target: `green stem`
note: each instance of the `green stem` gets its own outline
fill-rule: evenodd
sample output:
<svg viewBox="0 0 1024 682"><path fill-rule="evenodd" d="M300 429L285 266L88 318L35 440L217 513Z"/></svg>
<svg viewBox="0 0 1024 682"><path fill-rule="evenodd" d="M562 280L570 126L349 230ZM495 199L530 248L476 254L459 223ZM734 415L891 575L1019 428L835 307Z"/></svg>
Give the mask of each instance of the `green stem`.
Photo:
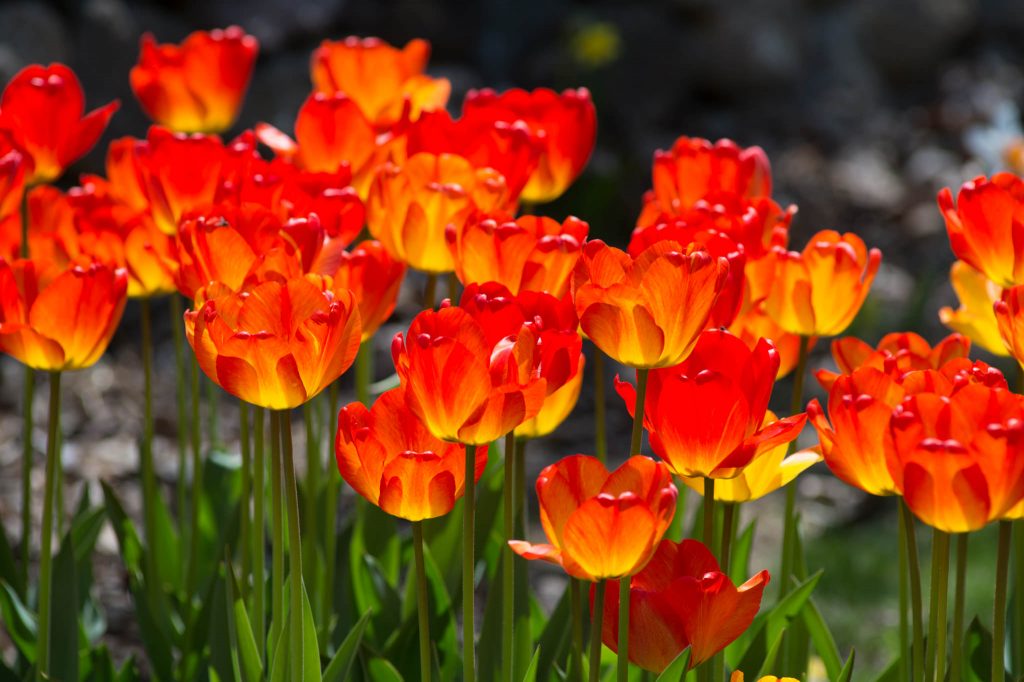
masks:
<svg viewBox="0 0 1024 682"><path fill-rule="evenodd" d="M911 668L909 655L910 647L910 629L908 613L909 605L909 589L907 540L902 503L899 508L898 539L899 602L899 620L900 652L899 661L901 682L911 682Z"/></svg>
<svg viewBox="0 0 1024 682"><path fill-rule="evenodd" d="M432 665L431 660L431 646L429 630L429 617L428 588L425 567L423 530L421 521L414 521L412 526L419 622L419 643L421 678L422 682L430 682Z"/></svg>
<svg viewBox="0 0 1024 682"><path fill-rule="evenodd" d="M736 523L738 519L738 504L727 502L722 504L723 510L723 534L721 539L720 564L723 573L727 575L731 575L730 566L730 559L731 547L735 537L736 527Z"/></svg>
<svg viewBox="0 0 1024 682"><path fill-rule="evenodd" d="M702 541L711 553L715 555L714 520L715 498L714 500L715 479L705 476L704 481L703 506L703 532Z"/></svg>
<svg viewBox="0 0 1024 682"><path fill-rule="evenodd" d="M271 480L271 533L272 555L271 580L271 617L268 644L269 670L273 670L277 644L284 626L284 604L283 600L284 578L284 556L282 486L281 441L280 424L276 414L272 412L270 416L271 466L270 476Z"/></svg>
<svg viewBox="0 0 1024 682"><path fill-rule="evenodd" d="M241 549L240 553L241 565L241 589L244 597L248 595L248 587L250 583L250 576L252 552L251 543L252 539L251 524L252 470L252 460L249 415L249 403L239 400L240 431L241 471L242 476L240 497L241 501L240 536Z"/></svg>
<svg viewBox="0 0 1024 682"><path fill-rule="evenodd" d="M305 527L305 533L302 539L302 549L304 556L304 567L308 574L304 576L312 603L320 603L319 596L316 592L314 578L312 571L315 567L315 557L317 534L316 504L320 483L323 479L322 466L316 429L316 398L302 405L303 414L306 450L306 474L303 500L305 504L303 523Z"/></svg>
<svg viewBox="0 0 1024 682"><path fill-rule="evenodd" d="M433 273L427 273L422 302L423 309L433 309L435 305L437 282L437 275Z"/></svg>
<svg viewBox="0 0 1024 682"><path fill-rule="evenodd" d="M320 600L322 608L320 623L330 623L330 616L334 611L335 571L335 563L337 552L337 510L340 479L336 467L332 468L330 463L334 461L334 437L339 409L338 405L339 399L338 382L334 381L328 389L329 414L327 422L329 426L327 441L328 454L327 459L329 472L326 477L324 530L326 534L325 543L325 551L327 566L324 588L324 598ZM329 643L329 638L324 638L324 647Z"/></svg>
<svg viewBox="0 0 1024 682"><path fill-rule="evenodd" d="M1024 669L1024 520L1018 519L1013 522L1014 530L1013 548L1014 558L1014 594L1012 647L1011 656L1015 671L1020 674Z"/></svg>
<svg viewBox="0 0 1024 682"><path fill-rule="evenodd" d="M289 615L290 645L289 654L292 680L303 680L303 654L304 649L303 620L303 590L301 536L298 495L293 457L291 429L288 410L283 410L277 413L280 424L283 457L289 538L290 583L289 590L290 604Z"/></svg>
<svg viewBox="0 0 1024 682"><path fill-rule="evenodd" d="M784 514L784 530L779 585L779 595L780 599L787 593L790 586L790 577L794 570L797 532L795 514L796 492L796 482L786 486L786 492ZM810 338L804 335L800 340L797 366L794 375L790 411L791 415L800 413L803 403L804 382L807 367ZM796 441L792 441L787 452L791 455L796 449Z"/></svg>
<svg viewBox="0 0 1024 682"><path fill-rule="evenodd" d="M1008 574L1012 531L1012 522L1002 519L999 523L998 549L997 554L993 625L992 682L1003 682L1005 678L1005 665L1004 661Z"/></svg>
<svg viewBox="0 0 1024 682"><path fill-rule="evenodd" d="M474 556L475 530L475 446L465 446L465 482L463 528L463 564L462 587L463 627L463 682L475 682L475 628L474 624L475 608L475 560Z"/></svg>
<svg viewBox="0 0 1024 682"><path fill-rule="evenodd" d="M601 581L596 584L595 595L591 615L590 647L589 656L589 682L600 682L602 634L605 596L609 584L605 581Z"/></svg>
<svg viewBox="0 0 1024 682"><path fill-rule="evenodd" d="M934 682L941 682L945 679L947 632L947 613L950 534L935 529L933 533L932 558L932 571L933 581L931 587L934 610L930 615L930 642L935 644L928 649L934 654L929 657Z"/></svg>
<svg viewBox="0 0 1024 682"><path fill-rule="evenodd" d="M33 405L35 393L35 369L25 366L23 406L21 490L22 490L21 529L21 538L23 559L22 572L22 596L27 595L29 580L29 570L31 562L31 533L32 529L31 514L31 502L32 498L31 477L33 462L33 456L32 435L34 428Z"/></svg>
<svg viewBox="0 0 1024 682"><path fill-rule="evenodd" d="M447 277L448 295L449 300L454 304L457 304L459 300L458 296L459 292L459 281L455 273L456 272L450 272Z"/></svg>
<svg viewBox="0 0 1024 682"><path fill-rule="evenodd" d="M372 341L366 341L361 344L355 360L355 388L357 401L369 407L370 403L370 395L369 386L372 381L373 373L373 348ZM337 410L332 410L331 419L337 419ZM337 395L334 381L331 386Z"/></svg>
<svg viewBox="0 0 1024 682"><path fill-rule="evenodd" d="M594 345L593 360L595 432L595 454L602 464L606 463L607 455L606 408L605 383L605 372L604 368L605 362L604 353Z"/></svg>
<svg viewBox="0 0 1024 682"><path fill-rule="evenodd" d="M211 448L220 446L219 421L219 389L215 383L207 378L201 377L204 387L207 410L207 442Z"/></svg>
<svg viewBox="0 0 1024 682"><path fill-rule="evenodd" d="M200 535L199 524L202 483L202 469L200 406L200 382L198 360L194 358L192 364L191 387L191 425L192 477L191 488L190 511L189 556L186 586L186 597L190 604L198 584Z"/></svg>
<svg viewBox="0 0 1024 682"><path fill-rule="evenodd" d="M906 545L910 591L912 632L912 661L911 674L914 682L921 682L924 678L924 634L922 610L922 598L921 575L916 535L915 522L903 498L899 499L899 522L904 531Z"/></svg>
<svg viewBox="0 0 1024 682"><path fill-rule="evenodd" d="M636 401L634 412L634 418L631 439L630 456L640 454L643 430L643 423L647 383L649 371L648 369L637 369L637 378Z"/></svg>
<svg viewBox="0 0 1024 682"><path fill-rule="evenodd" d="M183 318L181 299L178 293L172 293L170 297L171 325L173 333L176 377L175 390L177 421L178 473L176 497L180 537L186 537L185 514L187 502L187 449L189 426L189 417L186 412L186 380L184 347Z"/></svg>
<svg viewBox="0 0 1024 682"><path fill-rule="evenodd" d="M572 641L569 677L572 682L582 682L583 625L583 608L581 596L581 584L578 578L569 577L570 607L572 615Z"/></svg>
<svg viewBox="0 0 1024 682"><path fill-rule="evenodd" d="M514 676L514 629L515 585L514 554L506 541L514 539L515 501L515 473L516 469L515 456L516 447L514 431L510 431L505 437L504 454L503 521L505 542L502 552L502 655L504 667L504 678L510 682Z"/></svg>
<svg viewBox="0 0 1024 682"><path fill-rule="evenodd" d="M146 540L146 564L150 579L158 586L163 585L160 576L161 558L156 556L155 552L157 535L156 500L158 493L153 460L152 443L154 433L152 399L153 352L151 310L149 300L144 298L140 300L141 342L144 381L144 408L143 431L140 452L140 465L143 493L143 517ZM163 560L172 560L169 556Z"/></svg>
<svg viewBox="0 0 1024 682"><path fill-rule="evenodd" d="M968 533L958 533L956 537L956 573L951 658L949 682L960 682L961 677L963 628L967 565Z"/></svg>
<svg viewBox="0 0 1024 682"><path fill-rule="evenodd" d="M61 373L58 371L50 373L48 429L45 470L43 512L40 552L38 632L37 656L37 680L50 680L50 626L52 583L52 542L56 478L62 474L58 469L58 443L61 400L60 395Z"/></svg>
<svg viewBox="0 0 1024 682"><path fill-rule="evenodd" d="M516 537L524 537L526 526L527 528L527 512L525 478L525 459L527 440L522 438L516 439L516 448L515 459L516 463L515 488L516 520L516 525L515 529Z"/></svg>
<svg viewBox="0 0 1024 682"><path fill-rule="evenodd" d="M619 579L619 609L618 632L617 673L618 682L628 682L629 672L629 656L628 652L629 640L630 593L631 575Z"/></svg>
<svg viewBox="0 0 1024 682"><path fill-rule="evenodd" d="M265 664L266 631L265 600L265 519L264 511L265 493L265 476L266 470L264 445L265 425L265 411L262 407L254 406L254 427L255 431L253 473L253 515L251 548L253 565L253 589L252 614L259 660Z"/></svg>

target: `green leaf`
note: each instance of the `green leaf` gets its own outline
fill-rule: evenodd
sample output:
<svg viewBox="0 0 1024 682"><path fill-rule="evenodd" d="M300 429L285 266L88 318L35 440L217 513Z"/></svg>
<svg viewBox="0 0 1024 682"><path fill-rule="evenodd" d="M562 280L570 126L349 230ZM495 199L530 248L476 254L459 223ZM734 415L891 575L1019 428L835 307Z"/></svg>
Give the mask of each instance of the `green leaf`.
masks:
<svg viewBox="0 0 1024 682"><path fill-rule="evenodd" d="M302 610L303 640L303 682L322 682L321 671L320 652L316 631L316 626L310 602L304 584L300 582L302 589Z"/></svg>
<svg viewBox="0 0 1024 682"><path fill-rule="evenodd" d="M534 653L526 670L521 678L522 682L536 682L540 651L538 648Z"/></svg>
<svg viewBox="0 0 1024 682"><path fill-rule="evenodd" d="M571 602L567 582L566 587L560 600L556 605L542 631L538 643L540 653L539 670L544 671L550 671L557 667L566 668L565 662L568 656L571 638ZM581 591L584 603L589 599L589 586L584 584ZM586 664L586 652L584 652L584 664Z"/></svg>
<svg viewBox="0 0 1024 682"><path fill-rule="evenodd" d="M965 634L963 647L964 655L964 682L989 682L993 679L992 670L992 651L993 641L991 632L986 628L976 616L971 622ZM1005 679L1014 679L1011 675L1006 674Z"/></svg>
<svg viewBox="0 0 1024 682"><path fill-rule="evenodd" d="M209 629L209 637L206 643L209 647L209 660L208 664L212 672L223 682L239 682L237 670L233 660L234 644L232 639L228 606L230 602L227 593L227 579L216 580L212 596L212 608L209 615L210 624Z"/></svg>
<svg viewBox="0 0 1024 682"><path fill-rule="evenodd" d="M749 670L759 669L768 654L768 649L800 613L821 577L820 571L796 586L768 612L759 614L748 629L726 651L727 662L732 669Z"/></svg>
<svg viewBox="0 0 1024 682"><path fill-rule="evenodd" d="M36 659L37 623L34 615L22 602L13 586L4 579L0 583L0 613L6 631L22 654L30 663L34 663Z"/></svg>
<svg viewBox="0 0 1024 682"><path fill-rule="evenodd" d="M404 682L402 677L392 664L385 659L381 658L372 658L367 665L367 670L369 678L372 682Z"/></svg>
<svg viewBox="0 0 1024 682"><path fill-rule="evenodd" d="M241 677L244 682L259 682L263 676L263 663L260 657L244 600L241 595L231 563L226 561L228 576L229 597L230 601L229 607L231 620L234 625L234 642L241 670Z"/></svg>
<svg viewBox="0 0 1024 682"><path fill-rule="evenodd" d="M53 562L53 590L50 608L50 634L51 640L50 657L51 677L55 680L75 681L79 679L79 639L78 598L77 594L78 586L75 570L75 552L73 538L70 532L65 537L58 553Z"/></svg>
<svg viewBox="0 0 1024 682"><path fill-rule="evenodd" d="M738 583L747 579L749 568L749 562L756 530L756 525L757 519L752 519L732 546L732 552L730 561L729 572L730 577Z"/></svg>
<svg viewBox="0 0 1024 682"><path fill-rule="evenodd" d="M8 540L4 527L0 523L0 580L18 588L19 595L25 587L21 584L21 577L15 561L13 552Z"/></svg>
<svg viewBox="0 0 1024 682"><path fill-rule="evenodd" d="M679 654L656 679L656 682L678 682L682 679L689 667L691 654L691 650L688 646L684 651Z"/></svg>
<svg viewBox="0 0 1024 682"><path fill-rule="evenodd" d="M370 618L370 612L365 612L344 640L323 674L323 682L342 682L349 679L350 673L362 640L363 635Z"/></svg>
<svg viewBox="0 0 1024 682"><path fill-rule="evenodd" d="M855 655L855 650L851 649L850 654L844 666L840 671L838 676L834 678L835 682L851 682L854 667Z"/></svg>
<svg viewBox="0 0 1024 682"><path fill-rule="evenodd" d="M834 638L823 618L813 599L809 599L801 612L803 622L811 638L813 644L826 669L829 680L836 680L839 676L843 664Z"/></svg>

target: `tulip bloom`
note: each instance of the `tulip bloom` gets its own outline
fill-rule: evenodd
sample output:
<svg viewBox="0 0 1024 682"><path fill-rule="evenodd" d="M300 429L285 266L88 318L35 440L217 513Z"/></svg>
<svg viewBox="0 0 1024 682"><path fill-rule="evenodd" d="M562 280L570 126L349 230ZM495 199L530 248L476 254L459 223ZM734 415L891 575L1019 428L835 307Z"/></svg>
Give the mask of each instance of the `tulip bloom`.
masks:
<svg viewBox="0 0 1024 682"><path fill-rule="evenodd" d="M753 349L761 339L767 339L773 343L780 358L780 363L776 378L782 378L794 370L798 364L801 342L801 336L784 331L776 322L765 313L765 305L763 300L753 304L745 300L737 316L729 327L729 331L745 342L749 349ZM807 349L813 348L816 337L810 337Z"/></svg>
<svg viewBox="0 0 1024 682"><path fill-rule="evenodd" d="M12 135L9 131L0 130L0 221L9 216L19 214L25 184L26 175L32 160L15 145Z"/></svg>
<svg viewBox="0 0 1024 682"><path fill-rule="evenodd" d="M1009 352L1018 362L1024 365L1024 315L1022 311L1024 307L1024 286L1016 286L1003 291L1001 298L994 305L994 312L997 320L999 332L1005 345Z"/></svg>
<svg viewBox="0 0 1024 682"><path fill-rule="evenodd" d="M404 117L415 122L422 112L445 109L450 92L449 80L429 77L424 74L430 54L430 44L422 39L411 40L404 48L398 49L377 38L348 37L342 41L324 41L313 53L311 65L312 80L316 92L331 95L341 92L351 98L378 130L387 129Z"/></svg>
<svg viewBox="0 0 1024 682"><path fill-rule="evenodd" d="M928 369L939 369L955 358L966 358L970 350L970 339L959 334L949 335L933 347L921 336L912 332L888 333L874 348L856 337L846 337L833 341L831 348L833 357L839 369L839 373L823 370L817 371L815 375L822 387L828 391L839 376L851 374L859 368L870 367L892 373L899 377L910 371Z"/></svg>
<svg viewBox="0 0 1024 682"><path fill-rule="evenodd" d="M993 389L978 383L969 383L947 396L923 393L908 397L894 409L890 425L892 435L891 446L886 454L889 469L897 488L914 514L926 524L947 533L976 531L991 521L1002 518L1024 498L1024 404L1021 397L1004 389Z"/></svg>
<svg viewBox="0 0 1024 682"><path fill-rule="evenodd" d="M542 405L536 416L520 424L515 430L516 437L529 439L542 437L555 431L565 420L576 406L581 391L584 374L585 358L581 352L575 372L567 382L546 396Z"/></svg>
<svg viewBox="0 0 1024 682"><path fill-rule="evenodd" d="M512 89L500 94L488 89L468 92L463 106L465 117L479 116L511 124L523 120L539 141L541 150L537 165L522 192L522 198L528 202L545 203L560 197L584 169L593 149L596 136L596 112L588 90L584 88L566 90L559 94L544 87L529 92L521 89Z"/></svg>
<svg viewBox="0 0 1024 682"><path fill-rule="evenodd" d="M758 679L757 682L800 682L796 678L788 677L784 677L780 678L773 675L767 675L769 676L764 676ZM744 674L740 671L734 671L731 676L729 682L744 682Z"/></svg>
<svg viewBox="0 0 1024 682"><path fill-rule="evenodd" d="M509 544L513 551L527 559L541 559L562 566L570 576L594 582L636 575L650 561L675 512L677 491L664 464L642 456L633 456L610 474L597 458L575 454L547 467L538 476L536 487L540 508L541 521L550 544L535 544L511 539Z"/></svg>
<svg viewBox="0 0 1024 682"><path fill-rule="evenodd" d="M257 40L236 25L225 29L192 32L181 44L158 44L151 33L142 36L139 60L130 73L131 88L147 116L156 123L178 132L220 133L230 128L236 119L247 90L259 48Z"/></svg>
<svg viewBox="0 0 1024 682"><path fill-rule="evenodd" d="M863 241L856 234L824 230L811 237L803 252L791 252L780 248L774 249L775 265L775 280L766 300L766 311L784 330L804 336L835 336L848 327L864 302L881 262L881 252L875 248L868 251Z"/></svg>
<svg viewBox="0 0 1024 682"><path fill-rule="evenodd" d="M691 649L690 668L695 667L709 659L737 638L750 626L760 607L763 591L771 578L764 569L738 588L722 571L714 557L705 545L695 540L685 540L679 543L666 539L661 541L653 557L643 570L634 575L630 584L629 661L647 670L660 674L688 645ZM602 642L612 650L618 652L619 589L616 581L607 587L602 624ZM603 589L597 585L591 589L592 601L595 589Z"/></svg>
<svg viewBox="0 0 1024 682"><path fill-rule="evenodd" d="M455 269L455 263L444 236L449 227L457 231L478 212L507 211L513 204L502 176L491 168L475 168L463 157L450 154L437 155L421 153L413 156L402 165L388 163L379 169L370 189L367 204L367 222L369 230L395 258L419 270L437 274L449 272Z"/></svg>
<svg viewBox="0 0 1024 682"><path fill-rule="evenodd" d="M185 313L186 334L203 371L226 391L251 404L275 410L289 409L307 402L340 376L354 361L360 342L360 321L354 296L348 291L330 292L318 276L285 280L285 282L266 281L238 294L217 284L200 291L197 297L197 309Z"/></svg>
<svg viewBox="0 0 1024 682"><path fill-rule="evenodd" d="M332 275L334 291L348 289L355 295L362 324L362 341L368 341L390 316L395 307L405 272L405 266L391 257L378 241L366 240L347 252L342 252L339 265Z"/></svg>
<svg viewBox="0 0 1024 682"><path fill-rule="evenodd" d="M955 311L948 307L944 307L939 310L940 321L947 327L968 337L976 344L993 354L1003 356L1009 355L1001 338L996 317L993 311L993 304L999 300L1002 289L976 270L962 261L956 261L950 270L950 282L960 302L960 306Z"/></svg>
<svg viewBox="0 0 1024 682"><path fill-rule="evenodd" d="M337 464L342 477L363 497L389 514L414 522L442 516L450 512L464 491L465 475L465 445L443 441L433 436L407 407L403 388L399 387L383 393L368 410L362 403L354 402L342 408L339 414L335 445ZM476 449L475 479L479 481L487 462L487 447L480 447Z"/></svg>
<svg viewBox="0 0 1024 682"><path fill-rule="evenodd" d="M97 262L61 268L41 260L17 260L10 263L0 258L0 349L31 368L50 372L85 368L94 364L104 353L119 323L126 303L127 279L125 272Z"/></svg>
<svg viewBox="0 0 1024 682"><path fill-rule="evenodd" d="M50 182L58 178L69 166L87 153L97 142L115 111L120 107L117 100L84 115L84 94L78 79L72 70L65 65L57 63L46 67L36 64L27 67L18 72L8 84L0 99L0 130L7 130L12 134L17 145L32 160L32 168L26 180L31 185Z"/></svg>
<svg viewBox="0 0 1024 682"><path fill-rule="evenodd" d="M691 352L699 334L706 326L717 296L727 281L729 263L723 258L714 258L706 251L668 241L658 242L634 258L599 241L590 241L585 245L574 274L574 296L583 331L604 353L623 364L640 369L666 367L678 364Z"/></svg>
<svg viewBox="0 0 1024 682"><path fill-rule="evenodd" d="M689 357L678 366L652 371L649 376L645 403L644 424L649 433L651 446L655 453L666 461L674 474L685 477L732 478L761 454L795 439L804 425L805 415L801 414L774 421L766 421L767 410L780 359L771 343L763 340L751 351L741 340L724 330L710 330L702 333ZM631 384L616 380L616 388L631 415L635 412L636 392Z"/></svg>
<svg viewBox="0 0 1024 682"><path fill-rule="evenodd" d="M551 218L526 215L514 220L488 216L464 222L459 230L453 225L446 229L445 236L452 254L456 274L463 285L493 281L502 283L514 295L524 290L545 291L559 298L568 293L573 270L579 258L589 230L588 223L571 216L565 219L561 224Z"/></svg>
<svg viewBox="0 0 1024 682"><path fill-rule="evenodd" d="M1010 173L1000 173L988 178L981 176L964 184L959 191L955 207L951 190L945 187L938 195L938 204L945 220L951 247L957 257L980 272L997 285L1005 288L1024 283L1024 258L1021 254L1021 245L1024 241L1024 181Z"/></svg>

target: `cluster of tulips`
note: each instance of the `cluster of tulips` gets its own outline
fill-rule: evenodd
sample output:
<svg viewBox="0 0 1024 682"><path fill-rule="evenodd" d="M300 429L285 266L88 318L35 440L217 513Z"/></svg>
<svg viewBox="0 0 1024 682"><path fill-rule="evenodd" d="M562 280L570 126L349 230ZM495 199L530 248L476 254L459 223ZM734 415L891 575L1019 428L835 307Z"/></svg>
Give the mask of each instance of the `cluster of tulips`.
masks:
<svg viewBox="0 0 1024 682"><path fill-rule="evenodd" d="M803 406L803 382L813 341L841 334L859 312L882 259L855 234L819 231L800 252L788 250L794 208L773 201L770 163L761 148L682 137L654 158L652 184L626 252L589 238L586 221L538 216L535 208L562 195L582 171L594 147L597 114L586 90L471 91L457 119L448 114L449 82L425 74L429 45L418 39L399 49L374 38L324 42L311 59L312 92L297 113L293 137L265 123L223 141L240 110L258 53L257 40L236 27L192 34L178 46L145 37L130 86L154 124L145 137L110 142L105 177L86 176L65 192L50 185L98 141L117 103L84 114L83 90L67 66L30 66L12 78L0 104L0 349L26 365L21 557L0 544L0 610L19 656L0 668L2 679L130 680L134 666L115 671L87 624L88 555L103 522L114 525L153 679L314 680L486 679L551 680L654 679L741 682L744 673L806 675L811 645L833 682L851 679L853 655L843 662L810 596L819 576L807 576L793 479L822 458L838 478L871 494L899 496L900 654L889 680L966 680L964 598L968 534L998 521L999 547L988 680L1004 681L1007 641L1017 676L1024 671L1024 631L1006 629L1013 519L1024 517L1024 404L997 369L968 357L971 343L1024 362L1024 181L1007 173L966 183L955 203L947 189L938 198L958 261L952 277L963 307L940 314L957 333L933 347L914 333L889 334L875 347L852 337L833 342L838 372L818 371L829 401ZM51 539L65 528L59 453L61 373L90 367L104 354L129 298L140 301L145 410L139 448L143 527L140 535L111 487L96 511L84 499L55 554ZM154 467L152 300L169 296L175 335L180 480L172 516ZM545 542L528 542L525 445L556 430L578 402L584 374L583 338L595 346L595 456L571 455L543 468L535 484ZM759 615L769 572L746 579L754 526L741 530L740 505L784 487L786 498L776 604ZM50 401L38 580L30 581L32 406L37 372L48 374ZM392 314L408 268L425 273L421 311L391 343L394 377L373 383L372 337ZM614 387L633 420L631 448L615 471L606 468L604 357L636 372ZM200 372L240 401L240 461L213 463L215 397L202 407ZM565 596L549 616L532 600L524 559L550 561L569 575ZM915 526L918 520L934 530L927 637ZM306 431L305 478L300 484L293 451L291 410L302 408ZM793 372L792 414L780 417L768 409L774 384ZM357 401L339 408L339 377L354 365ZM688 534L682 518L687 487L704 496ZM947 618L951 537L957 555L952 627ZM341 479L363 498L338 519ZM821 444L798 452L794 443L809 421ZM487 594L483 627L476 627L478 592ZM334 454L339 475L324 465L325 449ZM203 417L214 424L203 449ZM461 605L461 656L455 625ZM437 302L439 278L450 296ZM645 430L654 458L642 454Z"/></svg>

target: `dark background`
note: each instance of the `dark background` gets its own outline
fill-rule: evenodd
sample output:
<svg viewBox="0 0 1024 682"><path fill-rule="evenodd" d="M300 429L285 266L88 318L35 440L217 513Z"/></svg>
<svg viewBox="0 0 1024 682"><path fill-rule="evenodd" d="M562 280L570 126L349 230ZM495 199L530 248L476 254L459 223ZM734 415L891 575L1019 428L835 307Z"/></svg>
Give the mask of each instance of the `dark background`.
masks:
<svg viewBox="0 0 1024 682"><path fill-rule="evenodd" d="M434 44L430 73L452 79L455 112L465 91L475 87L588 87L594 95L599 121L597 147L587 170L565 197L543 210L558 219L571 212L590 222L593 235L624 246L649 183L651 155L682 134L763 146L772 160L776 199L800 206L791 234L794 249L820 228L854 231L884 252L883 267L854 332L874 343L886 331L915 329L934 342L945 333L936 319L939 306L956 303L946 280L952 258L934 199L937 191L998 167L1004 145L1018 135L1024 49L1024 11L1015 0L653 0L637 3L493 0L477 3L431 0L248 0L157 2L110 0L0 3L0 83L30 62L66 61L82 77L89 109L117 97L123 103L106 136L143 135L147 124L128 87L128 71L137 59L139 35L150 30L161 41L179 41L192 30L238 24L259 38L262 50L238 129L264 120L290 132L295 113L309 91L308 56L322 39L375 35L397 45L418 36ZM895 527L892 500L871 500L843 486L822 469L800 480L811 568L826 567L818 598L844 652L853 644L865 669L878 669L895 645ZM81 486L114 479L136 504L134 437L141 418L136 308L131 304L110 353L95 369L68 378L64 458L71 506ZM20 368L5 359L0 411L0 514L13 536L17 529ZM169 483L176 474L169 318L158 308L158 453L162 478ZM138 646L109 537L97 571L111 625L110 641L124 654ZM558 456L591 449L592 386L586 384L579 408L563 430L530 448L534 471ZM969 603L987 615L989 538L985 537L971 552L979 557ZM778 500L765 501L759 553L765 566L774 567ZM391 334L404 328L416 308L408 301L379 336L378 377L389 372L386 348ZM626 450L628 417L614 396L609 400L612 451ZM101 170L104 143L68 175ZM827 364L827 344L819 343L811 364ZM785 382L776 395L780 407L789 401ZM34 436L43 445L41 421ZM224 423L232 423L226 399Z"/></svg>

